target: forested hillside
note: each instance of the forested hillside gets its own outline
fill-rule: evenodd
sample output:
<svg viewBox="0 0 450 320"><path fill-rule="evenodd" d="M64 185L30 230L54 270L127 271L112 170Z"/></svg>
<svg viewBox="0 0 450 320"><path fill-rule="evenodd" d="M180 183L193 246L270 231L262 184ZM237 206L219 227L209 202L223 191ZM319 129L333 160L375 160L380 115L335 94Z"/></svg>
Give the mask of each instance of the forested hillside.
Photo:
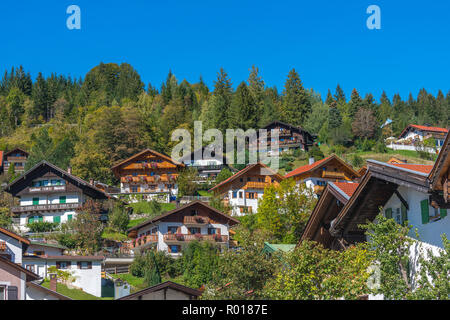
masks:
<svg viewBox="0 0 450 320"><path fill-rule="evenodd" d="M216 128L223 130L227 128L259 128L274 120L279 120L302 127L319 136L318 140L333 145L356 145L369 141L372 145L386 137L399 134L404 127L410 123L447 127L450 113L450 92L439 91L435 97L423 88L417 96L401 97L397 95L390 101L385 93L376 98L371 94L361 97L356 88L350 93L344 93L339 85L323 99L320 95L304 87L297 71L293 69L288 73L283 90L266 86L257 67L252 67L247 80L232 80L223 68L219 71L213 88L207 88L201 77L196 84L179 79L171 71L161 86L143 83L137 71L129 64L101 63L85 75L84 79L76 79L55 73L45 77L40 72L34 82L28 72L21 67L6 71L0 83L0 150L9 150L18 146L30 152L28 168L44 158L63 168L72 166L74 174L86 179L93 178L109 183L115 182L110 170L112 164L145 148L150 148L170 154L173 144L170 140L170 133L177 128L193 129L194 120L203 120L203 129ZM383 131L379 127L389 118L393 120L393 124Z"/></svg>

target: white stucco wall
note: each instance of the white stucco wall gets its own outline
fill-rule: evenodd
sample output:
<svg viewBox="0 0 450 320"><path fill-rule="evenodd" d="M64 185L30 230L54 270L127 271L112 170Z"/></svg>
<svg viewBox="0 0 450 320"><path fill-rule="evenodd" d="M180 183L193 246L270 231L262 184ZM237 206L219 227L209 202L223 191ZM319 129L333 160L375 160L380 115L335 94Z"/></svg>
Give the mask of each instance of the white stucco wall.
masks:
<svg viewBox="0 0 450 320"><path fill-rule="evenodd" d="M240 207L244 207L251 208L251 213L256 213L258 209L258 202L262 197L265 191L257 189L237 189L233 190L229 190L228 193L229 204L232 208L232 214L238 216L242 216L245 214L240 212ZM245 194L250 192L255 193L255 198L251 199L245 198ZM233 198L233 192L236 192L236 198ZM239 198L239 193L242 192L242 198Z"/></svg>
<svg viewBox="0 0 450 320"><path fill-rule="evenodd" d="M450 219L449 215L442 219L435 221L431 221L425 224L422 223L421 208L420 202L423 200L428 199L429 195L418 191L414 189L401 186L398 189L399 192L409 205L408 218L409 223L412 227L410 234L411 238L415 238L415 229L417 229L420 238L419 241L425 242L434 246L442 248L441 234L445 234L449 236L448 232L450 231ZM387 202L383 210L387 208L401 208L401 202L395 194ZM435 209L430 206L429 207L430 214Z"/></svg>
<svg viewBox="0 0 450 320"><path fill-rule="evenodd" d="M22 245L18 240L0 232L0 241L4 241L6 244L6 253L11 255L11 257L12 261L18 264L22 264Z"/></svg>

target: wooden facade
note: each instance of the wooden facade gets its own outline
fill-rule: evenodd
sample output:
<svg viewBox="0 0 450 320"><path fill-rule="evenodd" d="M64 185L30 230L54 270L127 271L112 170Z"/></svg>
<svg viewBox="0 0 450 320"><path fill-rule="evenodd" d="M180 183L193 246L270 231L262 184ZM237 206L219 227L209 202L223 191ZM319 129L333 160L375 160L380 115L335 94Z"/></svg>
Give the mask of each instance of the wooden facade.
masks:
<svg viewBox="0 0 450 320"><path fill-rule="evenodd" d="M22 173L25 171L25 167L29 154L25 151L19 148L14 149L8 152L3 155L3 170L4 172L8 172L9 168L12 164L14 164L14 168L16 173Z"/></svg>
<svg viewBox="0 0 450 320"><path fill-rule="evenodd" d="M112 169L115 176L120 179L121 187L121 193L150 193L169 192L177 187L175 186L179 173L186 165L176 162L167 156L150 149L147 149L115 165Z"/></svg>
<svg viewBox="0 0 450 320"><path fill-rule="evenodd" d="M437 207L450 209L450 140L450 135L447 135L440 153L432 170L430 174L431 194L430 199L430 203L432 203L432 206Z"/></svg>
<svg viewBox="0 0 450 320"><path fill-rule="evenodd" d="M300 149L306 151L312 146L314 141L314 137L308 132L300 127L298 127L279 121L274 121L262 128L267 130L267 147L269 151L273 142L274 142L272 138L272 131L278 132L279 139L278 140L279 147L279 151L282 152L294 149ZM262 140L260 136L259 137L259 132L257 132L258 138L258 145ZM256 145L251 145L250 148L256 148Z"/></svg>

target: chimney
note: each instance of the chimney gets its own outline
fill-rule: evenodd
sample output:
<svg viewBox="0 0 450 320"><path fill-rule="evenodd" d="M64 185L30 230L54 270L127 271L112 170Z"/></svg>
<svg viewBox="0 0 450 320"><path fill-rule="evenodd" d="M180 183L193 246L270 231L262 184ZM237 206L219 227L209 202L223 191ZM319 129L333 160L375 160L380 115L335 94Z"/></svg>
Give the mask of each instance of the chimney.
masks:
<svg viewBox="0 0 450 320"><path fill-rule="evenodd" d="M50 290L55 291L53 292L57 292L57 274L53 273L51 274L49 274L50 280L50 287L49 285Z"/></svg>
<svg viewBox="0 0 450 320"><path fill-rule="evenodd" d="M315 162L315 158L314 157L310 157L309 160L309 165L311 165Z"/></svg>
<svg viewBox="0 0 450 320"><path fill-rule="evenodd" d="M67 171L69 175L70 174L71 175L72 174L72 170L71 167L68 167Z"/></svg>

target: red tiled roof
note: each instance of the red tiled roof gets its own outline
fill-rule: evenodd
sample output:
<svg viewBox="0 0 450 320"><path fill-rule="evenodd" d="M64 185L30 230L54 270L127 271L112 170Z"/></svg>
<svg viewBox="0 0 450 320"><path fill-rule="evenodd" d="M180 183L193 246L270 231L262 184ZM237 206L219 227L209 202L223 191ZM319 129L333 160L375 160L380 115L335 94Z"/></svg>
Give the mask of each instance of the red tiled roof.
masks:
<svg viewBox="0 0 450 320"><path fill-rule="evenodd" d="M411 164L394 164L394 163L390 165L406 169L423 173L429 174L433 168L433 165L429 165Z"/></svg>
<svg viewBox="0 0 450 320"><path fill-rule="evenodd" d="M333 156L329 156L329 157L323 159L315 162L312 164L299 167L285 175L285 178L287 178L295 176L311 170L317 168L321 164L325 162L331 158Z"/></svg>
<svg viewBox="0 0 450 320"><path fill-rule="evenodd" d="M359 185L359 183L355 183L337 182L333 182L333 184L350 197L351 197Z"/></svg>
<svg viewBox="0 0 450 320"><path fill-rule="evenodd" d="M0 152L0 169L3 165L3 153L5 152L1 151Z"/></svg>
<svg viewBox="0 0 450 320"><path fill-rule="evenodd" d="M440 132L447 133L449 130L445 128L436 127L432 127L420 125L415 125L411 124L410 126L420 130L427 131Z"/></svg>

